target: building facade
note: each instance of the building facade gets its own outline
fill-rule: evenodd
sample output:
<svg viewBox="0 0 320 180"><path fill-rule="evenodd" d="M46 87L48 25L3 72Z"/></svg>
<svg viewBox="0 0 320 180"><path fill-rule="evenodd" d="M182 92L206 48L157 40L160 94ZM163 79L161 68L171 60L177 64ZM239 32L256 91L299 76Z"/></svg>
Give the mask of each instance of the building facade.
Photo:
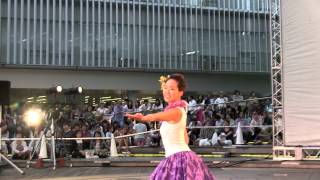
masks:
<svg viewBox="0 0 320 180"><path fill-rule="evenodd" d="M158 84L154 85L159 75L174 72L183 72L192 79L189 86L191 91L203 91L226 90L229 86L246 91L250 89L259 91L263 94L270 93L269 73L270 69L270 11L269 0L0 0L0 79L11 81L13 88L46 88L54 84L64 84L68 86L80 84L89 89L159 90Z"/></svg>

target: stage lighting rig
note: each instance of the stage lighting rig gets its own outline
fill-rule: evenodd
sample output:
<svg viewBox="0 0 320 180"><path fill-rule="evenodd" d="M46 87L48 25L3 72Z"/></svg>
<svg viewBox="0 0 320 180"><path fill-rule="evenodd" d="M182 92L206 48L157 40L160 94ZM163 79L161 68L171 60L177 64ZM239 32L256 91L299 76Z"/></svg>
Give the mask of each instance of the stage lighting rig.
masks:
<svg viewBox="0 0 320 180"><path fill-rule="evenodd" d="M62 92L63 91L63 87L60 85L56 85L58 86L53 87L48 90L48 94L57 94Z"/></svg>
<svg viewBox="0 0 320 180"><path fill-rule="evenodd" d="M65 90L64 94L68 95L72 95L81 94L83 93L83 88L80 86L76 87L70 88L66 90Z"/></svg>

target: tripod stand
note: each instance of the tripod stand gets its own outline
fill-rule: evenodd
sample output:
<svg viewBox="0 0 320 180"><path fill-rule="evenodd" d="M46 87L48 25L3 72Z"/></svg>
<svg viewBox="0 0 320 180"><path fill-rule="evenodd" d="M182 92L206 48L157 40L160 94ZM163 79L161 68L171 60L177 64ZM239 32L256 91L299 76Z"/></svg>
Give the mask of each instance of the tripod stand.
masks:
<svg viewBox="0 0 320 180"><path fill-rule="evenodd" d="M2 131L1 133L2 129L1 125L2 119L2 105L0 105L0 163L2 158L3 159L14 168L23 175L25 174L24 171L23 171L12 162L3 155L1 149L2 151Z"/></svg>
<svg viewBox="0 0 320 180"><path fill-rule="evenodd" d="M55 139L54 135L55 131L54 124L54 120L50 113L49 112L48 119L52 118L51 119L51 123L48 124L43 133L40 137L40 138L32 152L30 158L27 162L27 168L31 167L30 166L31 161L34 156L40 148L41 141L44 136L44 139L50 127L51 131L51 146L52 150L51 153L51 157L53 161L53 170L57 169L56 168L56 164L55 147Z"/></svg>

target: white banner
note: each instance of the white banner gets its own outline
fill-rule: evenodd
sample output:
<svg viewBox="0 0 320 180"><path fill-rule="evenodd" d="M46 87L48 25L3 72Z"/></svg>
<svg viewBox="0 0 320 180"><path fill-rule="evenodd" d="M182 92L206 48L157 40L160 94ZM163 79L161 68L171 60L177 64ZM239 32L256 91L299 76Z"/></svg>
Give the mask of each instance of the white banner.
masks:
<svg viewBox="0 0 320 180"><path fill-rule="evenodd" d="M320 0L282 0L282 37L283 59L284 107L285 144L288 146L296 146L300 145L305 146L320 146L320 9Z"/></svg>

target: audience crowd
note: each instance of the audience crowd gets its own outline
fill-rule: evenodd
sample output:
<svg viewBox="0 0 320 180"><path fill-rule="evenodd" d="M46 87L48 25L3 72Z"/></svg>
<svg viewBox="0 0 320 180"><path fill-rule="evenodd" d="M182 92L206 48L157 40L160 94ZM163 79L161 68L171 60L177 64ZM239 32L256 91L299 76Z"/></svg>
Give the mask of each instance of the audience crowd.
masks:
<svg viewBox="0 0 320 180"><path fill-rule="evenodd" d="M2 131L2 138L18 138L22 137L26 138L41 137L44 133L48 138L52 133L49 131L45 131L50 124L50 119L53 118L55 123L56 152L59 157L104 157L108 156L110 144L110 140L99 139L89 140L82 139L72 140L63 140L60 138L65 138L104 137L119 136L143 132L160 128L160 123L149 123L130 121L123 115L126 113L141 112L144 114L161 111L165 108L166 104L161 98L152 103L147 100L131 100L127 99L123 101L113 102L108 102L95 107L88 104L78 105L61 104L57 103L51 106L37 106L44 111L49 112L40 125L34 126L29 126L24 119L24 114L32 105L27 103L19 108L12 110L7 107L2 111L3 119L1 123ZM216 95L209 95L189 96L185 99L188 103L188 120L187 124L189 137L189 145L194 146L226 146L235 144L237 125L246 126L242 128L243 135L245 144L266 144L271 143L272 137L272 127L263 127L263 125L272 125L272 115L271 99L256 100L255 91L244 97L237 89L234 93L228 95L221 91ZM118 152L126 153L130 153L130 147L134 146L143 147L162 147L159 131L150 133L142 134L116 139ZM12 154L12 159L27 159L32 151L37 150L35 147L39 140L33 140L29 141L21 140L16 140L12 141L2 141L1 144L3 152ZM243 101L247 99L252 99L254 100Z"/></svg>

